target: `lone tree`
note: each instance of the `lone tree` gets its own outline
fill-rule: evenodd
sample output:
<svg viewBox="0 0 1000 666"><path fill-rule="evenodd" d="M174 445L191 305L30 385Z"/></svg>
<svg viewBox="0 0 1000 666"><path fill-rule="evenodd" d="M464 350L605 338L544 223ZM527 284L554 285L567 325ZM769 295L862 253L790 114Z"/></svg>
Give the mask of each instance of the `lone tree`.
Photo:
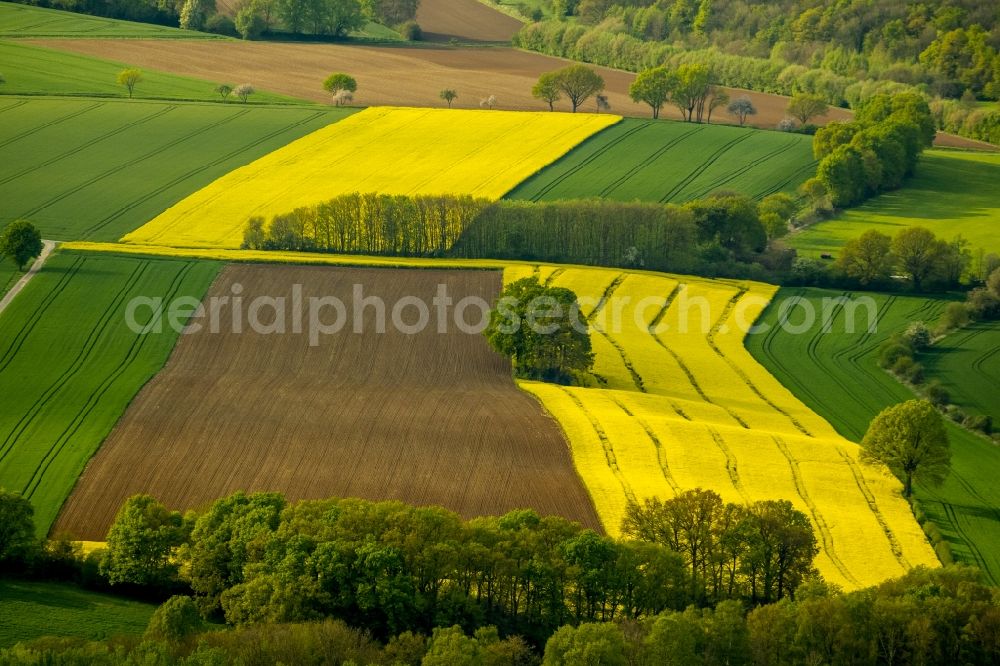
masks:
<svg viewBox="0 0 1000 666"><path fill-rule="evenodd" d="M602 92L606 86L602 77L593 69L581 64L575 64L554 72L556 85L558 89L570 100L574 114L580 105L592 96Z"/></svg>
<svg viewBox="0 0 1000 666"><path fill-rule="evenodd" d="M332 97L336 105L340 106L346 99L340 94L346 92L353 94L357 89L357 83L355 79L349 75L342 73L332 73L323 83L323 87Z"/></svg>
<svg viewBox="0 0 1000 666"><path fill-rule="evenodd" d="M787 108L787 113L798 120L804 125L812 118L826 115L828 111L828 104L824 99L816 95L801 93L792 97Z"/></svg>
<svg viewBox="0 0 1000 666"><path fill-rule="evenodd" d="M947 477L950 471L950 448L942 417L929 401L913 399L885 409L873 419L862 442L862 461L884 463L893 473L902 478L904 485L904 496L911 497L913 481L917 480L939 486Z"/></svg>
<svg viewBox="0 0 1000 666"><path fill-rule="evenodd" d="M132 98L134 89L137 84L143 80L143 72L137 68L128 68L118 73L117 78L117 82L119 85L123 85L127 88L129 98Z"/></svg>
<svg viewBox="0 0 1000 666"><path fill-rule="evenodd" d="M558 82L558 76L556 72L548 72L542 74L532 89L532 95L536 98L548 103L550 111L554 111L554 103L562 98L562 94Z"/></svg>
<svg viewBox="0 0 1000 666"><path fill-rule="evenodd" d="M237 85L233 92L243 103L247 103L248 97L256 92L253 86L247 83Z"/></svg>
<svg viewBox="0 0 1000 666"><path fill-rule="evenodd" d="M19 270L24 270L25 265L41 253L43 245L40 233L36 227L26 220L16 220L7 226L0 234L0 254L10 258L17 265Z"/></svg>
<svg viewBox="0 0 1000 666"><path fill-rule="evenodd" d="M224 102L233 91L233 87L228 84L221 84L215 88L215 92L220 95L220 96Z"/></svg>
<svg viewBox="0 0 1000 666"><path fill-rule="evenodd" d="M629 87L629 96L635 103L644 102L652 108L652 119L658 119L663 106L670 98L671 93L676 83L676 77L665 67L661 66L641 71Z"/></svg>
<svg viewBox="0 0 1000 666"><path fill-rule="evenodd" d="M453 102L458 96L456 91L452 89L445 89L440 92L440 98L446 102L449 108L451 108Z"/></svg>
<svg viewBox="0 0 1000 666"><path fill-rule="evenodd" d="M743 126L749 116L756 115L757 110L748 96L743 95L737 98L728 105L727 110L730 115L736 117L741 127Z"/></svg>
<svg viewBox="0 0 1000 666"><path fill-rule="evenodd" d="M502 290L484 333L495 350L512 358L516 374L522 377L570 384L578 374L586 372L592 367L594 360L586 320L581 316L576 294L569 289L544 286L533 276L511 283Z"/></svg>
<svg viewBox="0 0 1000 666"><path fill-rule="evenodd" d="M946 248L946 243L936 238L932 232L922 227L909 227L898 232L892 241L892 251L897 260L899 269L910 278L914 290L920 291L925 280L931 276L943 253Z"/></svg>

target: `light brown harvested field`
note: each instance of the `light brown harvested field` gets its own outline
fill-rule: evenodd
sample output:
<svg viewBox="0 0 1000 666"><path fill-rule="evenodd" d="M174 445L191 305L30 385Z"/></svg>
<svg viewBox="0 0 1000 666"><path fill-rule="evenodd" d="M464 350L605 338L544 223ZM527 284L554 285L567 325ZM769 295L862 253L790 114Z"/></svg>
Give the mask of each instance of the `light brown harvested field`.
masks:
<svg viewBox="0 0 1000 666"><path fill-rule="evenodd" d="M201 40L37 40L39 45L111 59L141 67L231 83L249 82L261 89L322 102L330 101L320 84L331 71L347 71L357 78L359 87L354 100L360 105L444 106L438 94L447 87L458 91L455 108L478 108L480 100L496 94L501 109L544 110L548 107L530 96L531 88L541 73L565 66L569 61L536 53L502 47L458 48L443 46L376 46ZM627 92L635 74L619 70L597 67L606 82L613 114L646 117L650 110L629 100ZM756 127L773 128L785 116L787 97L729 88L730 96L748 95L759 111L750 121ZM988 144L950 135L939 135L937 145L966 148L997 150ZM820 122L851 118L851 111L834 107ZM680 119L679 113L673 106L664 109L664 117ZM595 111L592 100L582 110ZM569 110L564 100L559 109Z"/></svg>
<svg viewBox="0 0 1000 666"><path fill-rule="evenodd" d="M283 491L291 499L354 496L372 499L399 499L419 505L440 504L466 516L493 515L526 506L601 529L594 508L573 466L569 450L555 421L543 413L538 403L513 385L508 361L491 351L481 335L462 333L437 334L436 325L421 334L403 335L389 323L385 334L374 334L375 308L365 310L365 334L354 334L352 318L341 333L323 336L314 348L304 334L266 335L223 327L220 333L201 332L183 336L164 370L141 391L83 474L54 527L85 540L102 540L120 504L134 493L150 493L174 509L196 508L235 491ZM232 295L235 283L243 286L244 305L256 296L291 296L294 284L302 284L303 296L336 296L350 304L353 284L362 284L365 296L380 295L390 306L403 296L417 296L429 304L441 283L456 301L467 295L493 299L502 285L500 272L235 265L225 269L208 295ZM404 317L410 323L417 317L412 307ZM272 321L267 308L261 321ZM324 319L336 318L331 308Z"/></svg>
<svg viewBox="0 0 1000 666"><path fill-rule="evenodd" d="M424 39L430 41L447 41L452 38L464 41L509 42L523 24L516 19L500 12L476 0L421 0L416 18L422 29Z"/></svg>

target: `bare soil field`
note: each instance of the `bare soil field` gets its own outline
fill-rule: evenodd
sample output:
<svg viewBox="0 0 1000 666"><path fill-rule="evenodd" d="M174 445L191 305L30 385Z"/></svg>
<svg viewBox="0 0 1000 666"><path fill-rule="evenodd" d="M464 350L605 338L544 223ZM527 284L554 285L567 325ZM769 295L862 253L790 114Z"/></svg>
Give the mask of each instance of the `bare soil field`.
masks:
<svg viewBox="0 0 1000 666"><path fill-rule="evenodd" d="M205 298L234 295L233 285L241 285L245 311L255 296L290 297L295 284L301 285L307 317L310 296L336 296L348 304L347 326L339 333L321 336L317 346L310 346L308 333L268 334L251 332L244 313L244 333L234 333L230 325L182 336L164 370L141 391L84 472L53 529L86 540L102 540L122 501L136 493L150 493L174 509L198 508L235 491L283 491L290 499L353 496L371 499L398 499L420 505L440 504L467 517L500 514L516 508L533 508L543 514L561 515L601 530L593 505L576 472L559 427L534 399L514 386L508 360L492 352L481 335L462 333L452 324L448 334L438 334L434 309L428 330L407 336L392 325L391 306L404 296L415 296L429 304L442 283L456 302L467 295L493 300L501 286L501 272L239 265L226 268ZM364 334L355 334L350 306L355 283L363 286L364 296L381 296L389 306L386 333L375 334L376 308L364 309ZM411 324L417 318L416 308L408 307L402 318ZM273 322L273 310L265 306L259 320ZM337 319L330 307L322 315L327 323ZM233 310L224 306L222 322L229 322ZM471 307L467 320L474 323L479 310Z"/></svg>
<svg viewBox="0 0 1000 666"><path fill-rule="evenodd" d="M513 36L522 26L521 22L476 0L421 0L417 15L417 21L422 29L424 39L428 41L447 41L454 37L460 41L509 42Z"/></svg>
<svg viewBox="0 0 1000 666"><path fill-rule="evenodd" d="M321 102L330 101L320 84L333 71L345 71L356 77L359 87L354 99L359 105L444 106L438 94L445 88L457 90L456 108L478 108L481 100L495 94L500 108L518 110L547 110L547 105L531 97L530 90L541 73L565 66L569 61L540 54L504 47L457 48L446 46L373 46L232 41L115 40L36 40L40 45L115 60L137 66L234 84L248 82L261 89ZM649 116L649 107L633 103L626 94L635 74L625 71L596 67L605 80L613 114L641 117ZM783 96L729 89L730 96L748 95L759 111L750 124L772 129L785 115L788 99ZM937 144L942 146L994 150L989 144L939 133ZM851 118L851 111L834 107L820 122ZM664 117L680 119L679 112L671 106L664 109ZM592 99L580 110L592 112L596 110ZM568 104L562 100L556 109L568 111ZM734 122L724 114L715 117L724 122Z"/></svg>

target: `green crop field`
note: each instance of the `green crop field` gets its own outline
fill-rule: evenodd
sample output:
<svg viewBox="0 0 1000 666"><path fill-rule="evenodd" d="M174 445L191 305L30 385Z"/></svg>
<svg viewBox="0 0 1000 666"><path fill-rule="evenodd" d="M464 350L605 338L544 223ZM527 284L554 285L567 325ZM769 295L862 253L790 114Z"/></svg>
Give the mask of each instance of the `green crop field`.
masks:
<svg viewBox="0 0 1000 666"><path fill-rule="evenodd" d="M0 226L20 217L31 219L42 231L43 237L58 240L88 239L114 241L141 225L181 199L228 172L254 160L306 134L348 115L352 110L312 106L245 106L241 104L172 103L134 100L120 101L0 97L0 199L5 203L0 213Z"/></svg>
<svg viewBox="0 0 1000 666"><path fill-rule="evenodd" d="M138 635L144 631L155 609L153 605L84 590L67 584L0 580L0 648L9 647L19 642L28 641L47 636L74 637L96 640L122 635Z"/></svg>
<svg viewBox="0 0 1000 666"><path fill-rule="evenodd" d="M942 299L871 294L854 294L871 298L878 317L868 317L865 306L853 310L828 301L830 332L823 331L823 299L836 299L844 293L817 289L782 289L759 321L770 326L769 330L747 337L749 351L799 398L852 440L860 441L871 419L883 408L914 397L912 392L877 366L877 351L882 341L915 320L936 321L947 301ZM948 432L952 449L952 473L943 486L934 489L918 483L916 491L922 506L951 544L955 559L979 566L994 583L1000 583L1000 508L1000 487L994 482L1000 473L1000 449L991 442L949 423ZM809 327L800 308L790 309L789 322L808 330L797 335L791 327L775 327L785 300L800 297L810 302L817 317ZM869 319L877 319L877 331L869 331ZM854 319L853 333L846 323Z"/></svg>
<svg viewBox="0 0 1000 666"><path fill-rule="evenodd" d="M981 322L951 334L939 341L927 352L921 355L921 363L925 366L927 377L940 380L950 394L951 402L969 414L991 416L996 427L1000 427L1000 322Z"/></svg>
<svg viewBox="0 0 1000 666"><path fill-rule="evenodd" d="M808 136L750 129L679 122L627 119L586 141L561 159L515 188L507 197L534 201L599 197L623 201L682 202L704 196L716 190L738 191L759 198L778 191L794 192L799 184L813 175L815 165Z"/></svg>
<svg viewBox="0 0 1000 666"><path fill-rule="evenodd" d="M14 263L8 259L4 258L0 260L0 299L7 292L22 275L17 269Z"/></svg>
<svg viewBox="0 0 1000 666"><path fill-rule="evenodd" d="M165 303L184 295L200 299L219 270L218 263L161 259L139 259L106 255L63 252L55 254L0 316L0 393L5 399L0 415L0 486L29 497L36 511L36 525L41 534L46 533L85 465L138 390L163 366L178 336L168 325L160 334L138 335L126 323L127 304L133 297L163 298ZM135 314L143 325L151 315L148 306Z"/></svg>
<svg viewBox="0 0 1000 666"><path fill-rule="evenodd" d="M808 257L826 253L835 254L844 243L869 229L875 229L892 236L901 229L910 226L924 227L949 240L960 233L975 248L1000 252L1000 157L1000 153L987 153L932 150L923 154L916 174L899 190L883 194L828 221L821 222L787 238L787 244Z"/></svg>
<svg viewBox="0 0 1000 666"><path fill-rule="evenodd" d="M74 37L97 38L221 38L217 35L170 27L91 16L70 12L5 2L0 2L0 38L20 37L43 38L63 38Z"/></svg>
<svg viewBox="0 0 1000 666"><path fill-rule="evenodd" d="M0 70L7 81L0 88L1 94L46 95L61 95L127 98L127 90L116 82L117 74L129 64L89 57L11 41L0 41ZM134 97L139 98L221 101L214 89L219 83L144 69L144 79L134 88ZM290 97L259 91L249 98L252 104L269 103L301 103ZM235 85L242 81L227 81ZM240 103L234 99L231 103Z"/></svg>

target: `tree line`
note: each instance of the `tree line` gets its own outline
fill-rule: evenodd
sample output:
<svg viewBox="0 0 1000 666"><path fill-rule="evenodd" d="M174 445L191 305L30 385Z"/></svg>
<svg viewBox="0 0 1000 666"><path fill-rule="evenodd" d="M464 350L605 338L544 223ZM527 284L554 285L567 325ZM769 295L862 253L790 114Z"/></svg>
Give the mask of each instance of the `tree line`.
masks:
<svg viewBox="0 0 1000 666"><path fill-rule="evenodd" d="M915 92L934 100L1000 99L1000 54L997 50L998 17L992 4L979 0L950 0L906 5L886 0L854 5L846 12L836 2L804 3L793 0L765 3L749 0L721 3L698 0L678 0L669 3L623 0L560 0L552 4L554 19L527 24L514 39L517 46L558 56L635 71L664 66L673 70L684 64L700 64L710 68L721 85L789 95L811 93L834 105L857 107L875 93ZM938 128L985 140L999 140L1000 108L978 108L966 105L960 114L954 105L938 116Z"/></svg>

